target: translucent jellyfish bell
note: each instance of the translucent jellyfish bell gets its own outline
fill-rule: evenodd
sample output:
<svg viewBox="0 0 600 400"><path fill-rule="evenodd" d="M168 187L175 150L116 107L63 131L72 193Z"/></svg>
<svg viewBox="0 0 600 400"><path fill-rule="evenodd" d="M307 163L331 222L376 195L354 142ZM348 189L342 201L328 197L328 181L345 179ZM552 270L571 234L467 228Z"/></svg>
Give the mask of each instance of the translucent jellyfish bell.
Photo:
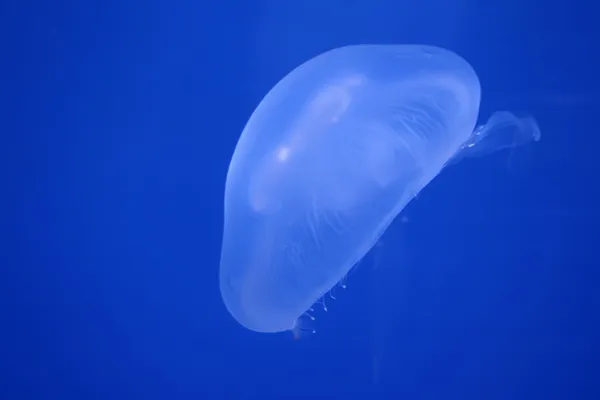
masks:
<svg viewBox="0 0 600 400"><path fill-rule="evenodd" d="M539 139L539 129L532 118L519 119L509 112L497 112L485 125L475 129L480 101L480 86L476 73L466 61L450 51L430 46L410 45L360 45L334 49L309 60L288 74L265 96L250 118L239 140L231 160L226 182L224 228L220 270L220 289L223 300L231 315L246 328L259 332L276 332L296 329L296 320L341 280L369 250L407 203L447 165L464 157L481 154Z"/></svg>

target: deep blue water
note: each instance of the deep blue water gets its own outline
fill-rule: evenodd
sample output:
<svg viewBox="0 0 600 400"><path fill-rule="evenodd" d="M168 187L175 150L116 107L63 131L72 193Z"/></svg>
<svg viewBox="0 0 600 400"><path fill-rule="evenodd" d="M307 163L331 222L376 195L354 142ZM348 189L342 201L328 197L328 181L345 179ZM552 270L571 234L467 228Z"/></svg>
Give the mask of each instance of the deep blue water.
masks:
<svg viewBox="0 0 600 400"><path fill-rule="evenodd" d="M205 1L6 1L2 3L2 155L3 207L0 296L0 399L7 399L463 399L600 399L600 313L598 231L600 220L597 115L600 93L597 7L590 1L407 0ZM533 113L543 132L540 143L453 166L437 177L405 211L376 248L348 278L348 288L316 319L317 334L297 342L289 335L261 335L245 330L230 317L221 300L218 283L225 175L236 141L253 109L272 86L295 66L323 51L348 43L422 43L446 47L464 56L477 70L483 87L482 120L499 108Z"/></svg>

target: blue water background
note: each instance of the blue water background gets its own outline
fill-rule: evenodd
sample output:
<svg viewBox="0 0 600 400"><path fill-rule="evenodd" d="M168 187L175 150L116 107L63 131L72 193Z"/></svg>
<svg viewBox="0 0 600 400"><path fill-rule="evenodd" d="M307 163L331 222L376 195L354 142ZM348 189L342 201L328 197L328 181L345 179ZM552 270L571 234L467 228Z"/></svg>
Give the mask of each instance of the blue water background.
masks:
<svg viewBox="0 0 600 400"><path fill-rule="evenodd" d="M171 399L600 399L599 186L597 113L600 93L597 6L585 1L370 0L240 1L23 1L9 0L2 2L2 158L2 240L0 260L0 399ZM535 145L464 162L446 170L427 187L348 279L348 289L316 317L317 335L296 341L289 335L261 335L245 330L230 317L221 301L218 282L225 175L236 141L251 112L269 89L295 66L323 51L343 45L362 43L424 43L448 48L464 56L477 70L483 87L482 120L499 108L532 113L539 121L543 139Z"/></svg>

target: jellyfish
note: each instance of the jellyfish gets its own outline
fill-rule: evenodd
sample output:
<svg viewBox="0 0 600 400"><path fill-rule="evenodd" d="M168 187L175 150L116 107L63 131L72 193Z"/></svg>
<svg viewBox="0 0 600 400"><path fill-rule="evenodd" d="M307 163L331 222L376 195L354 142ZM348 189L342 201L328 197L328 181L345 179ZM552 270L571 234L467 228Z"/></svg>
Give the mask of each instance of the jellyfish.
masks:
<svg viewBox="0 0 600 400"><path fill-rule="evenodd" d="M518 117L507 111L495 112L484 125L476 126L480 102L480 83L474 70L464 59L449 50L426 45L353 45L327 51L300 65L278 82L265 96L250 117L239 139L230 162L225 185L223 236L219 275L221 296L228 311L241 325L255 332L270 333L296 330L299 320L361 260L410 200L447 166L467 157L478 156L540 139L540 130L532 116Z"/></svg>

